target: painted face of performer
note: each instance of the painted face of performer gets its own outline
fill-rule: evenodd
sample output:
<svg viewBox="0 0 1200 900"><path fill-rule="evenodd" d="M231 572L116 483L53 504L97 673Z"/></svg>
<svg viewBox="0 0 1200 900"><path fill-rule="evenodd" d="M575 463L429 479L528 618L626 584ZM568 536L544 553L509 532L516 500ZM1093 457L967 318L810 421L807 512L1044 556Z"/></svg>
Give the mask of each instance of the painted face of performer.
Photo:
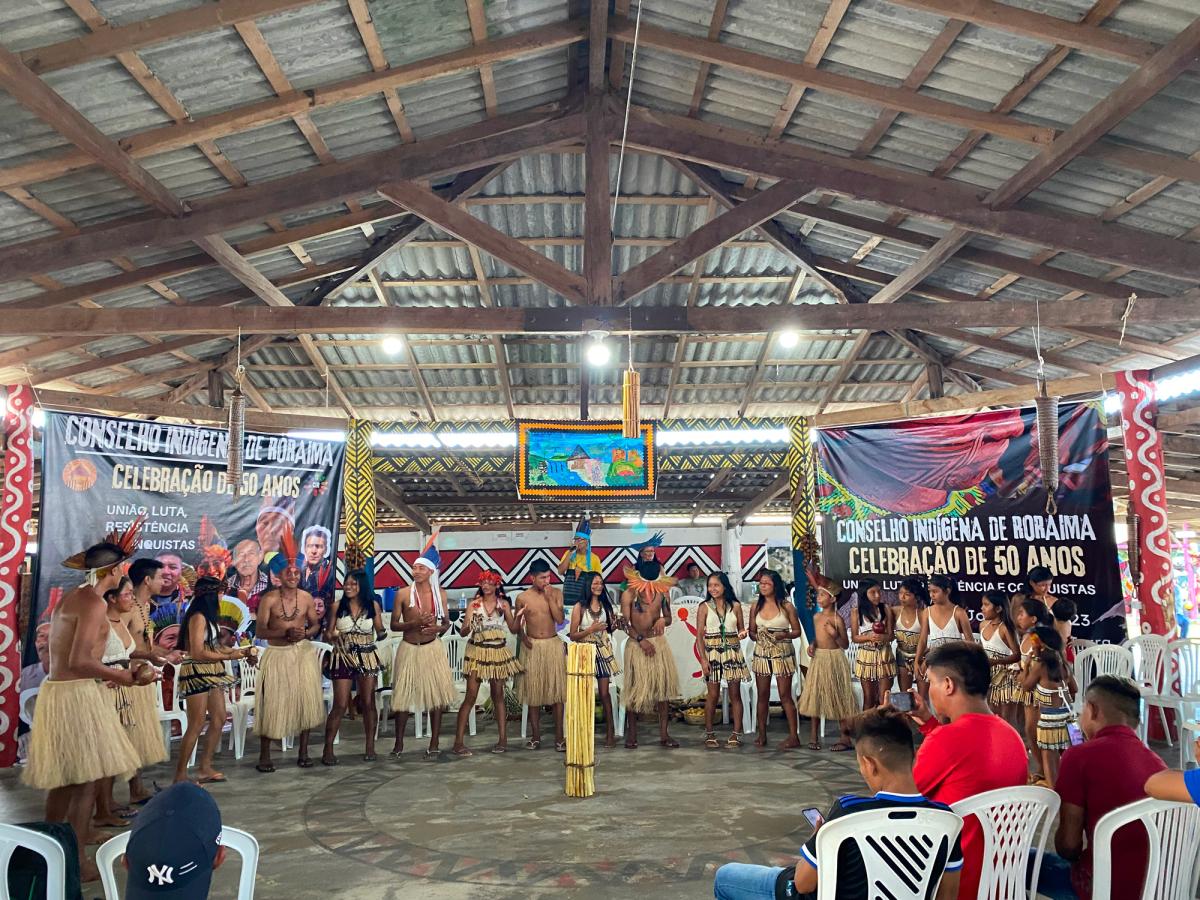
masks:
<svg viewBox="0 0 1200 900"><path fill-rule="evenodd" d="M243 580L255 578L257 570L263 559L263 553L257 542L253 540L243 540L236 545L233 555L233 562L235 568Z"/></svg>
<svg viewBox="0 0 1200 900"><path fill-rule="evenodd" d="M532 576L531 585L534 589L540 592L545 590L550 583L550 572L541 572Z"/></svg>
<svg viewBox="0 0 1200 900"><path fill-rule="evenodd" d="M708 594L715 600L724 598L724 586L720 578L715 575L711 575L707 581L707 588Z"/></svg>
<svg viewBox="0 0 1200 900"><path fill-rule="evenodd" d="M127 613L132 609L134 600L134 590L131 583L126 581L123 585L118 594L114 604L115 608L122 614Z"/></svg>
<svg viewBox="0 0 1200 900"><path fill-rule="evenodd" d="M178 588L182 573L182 559L177 555L168 553L158 557L159 561L163 563L163 567L160 571L163 581L161 594L171 594Z"/></svg>
<svg viewBox="0 0 1200 900"><path fill-rule="evenodd" d="M328 545L324 535L318 532L315 532L310 534L305 542L304 551L306 563L311 567L316 567L322 562L326 555Z"/></svg>
<svg viewBox="0 0 1200 900"><path fill-rule="evenodd" d="M639 560L647 562L655 560L655 548L651 546L647 546L642 548L639 555Z"/></svg>
<svg viewBox="0 0 1200 900"><path fill-rule="evenodd" d="M759 592L763 597L774 598L774 582L771 576L765 574L759 577Z"/></svg>
<svg viewBox="0 0 1200 900"><path fill-rule="evenodd" d="M574 541L574 546L576 551L581 554L585 553L587 549L587 543L586 539L577 536Z"/></svg>
<svg viewBox="0 0 1200 900"><path fill-rule="evenodd" d="M412 571L414 584L421 585L425 585L429 583L433 571L424 565L414 565Z"/></svg>
<svg viewBox="0 0 1200 900"><path fill-rule="evenodd" d="M282 586L288 589L295 589L298 587L301 575L300 569L294 564L289 564L282 572L280 578Z"/></svg>

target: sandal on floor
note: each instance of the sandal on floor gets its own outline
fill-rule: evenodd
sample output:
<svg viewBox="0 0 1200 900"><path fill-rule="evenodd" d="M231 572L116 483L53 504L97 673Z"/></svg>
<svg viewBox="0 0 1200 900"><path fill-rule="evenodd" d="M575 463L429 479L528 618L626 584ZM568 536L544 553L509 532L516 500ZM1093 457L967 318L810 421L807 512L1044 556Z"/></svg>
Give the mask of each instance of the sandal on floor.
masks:
<svg viewBox="0 0 1200 900"><path fill-rule="evenodd" d="M556 742L555 747L556 752L565 753L567 748L565 739L564 741Z"/></svg>
<svg viewBox="0 0 1200 900"><path fill-rule="evenodd" d="M322 766L332 767L338 765L339 761L336 757L329 757L328 759L323 756L321 759Z"/></svg>
<svg viewBox="0 0 1200 900"><path fill-rule="evenodd" d="M638 742L635 740L631 742L627 740L624 744L626 749L638 749Z"/></svg>
<svg viewBox="0 0 1200 900"><path fill-rule="evenodd" d="M536 750L540 749L540 740L530 739L525 742L525 749L530 750Z"/></svg>
<svg viewBox="0 0 1200 900"><path fill-rule="evenodd" d="M714 732L709 731L705 733L704 745L706 749L719 749L720 744L716 738Z"/></svg>
<svg viewBox="0 0 1200 900"><path fill-rule="evenodd" d="M829 748L831 752L848 752L854 749L852 745L843 741L839 741Z"/></svg>
<svg viewBox="0 0 1200 900"><path fill-rule="evenodd" d="M440 758L440 750L428 749L424 752L423 761L438 761Z"/></svg>
<svg viewBox="0 0 1200 900"><path fill-rule="evenodd" d="M497 744L492 748L490 752L494 754L502 754L507 752L507 746L505 745Z"/></svg>
<svg viewBox="0 0 1200 900"><path fill-rule="evenodd" d="M314 764L310 758L306 757L297 758L296 766L304 769L312 768Z"/></svg>
<svg viewBox="0 0 1200 900"><path fill-rule="evenodd" d="M364 754L363 759L364 762L374 762L378 759L375 753L371 753L369 754Z"/></svg>
<svg viewBox="0 0 1200 900"><path fill-rule="evenodd" d="M389 759L398 760L402 758L403 752L402 750L394 750L389 751L388 755Z"/></svg>
<svg viewBox="0 0 1200 900"><path fill-rule="evenodd" d="M464 746L460 748L453 748L451 751L452 754L459 757L469 757L474 755L470 749Z"/></svg>
<svg viewBox="0 0 1200 900"><path fill-rule="evenodd" d="M809 750L819 751L822 749L822 745L818 742L809 742L807 746Z"/></svg>
<svg viewBox="0 0 1200 900"><path fill-rule="evenodd" d="M732 732L726 742L726 748L739 748L742 746L741 735L737 732Z"/></svg>
<svg viewBox="0 0 1200 900"><path fill-rule="evenodd" d="M681 745L677 741L672 738L668 738L664 740L660 740L660 746L667 748L677 748Z"/></svg>
<svg viewBox="0 0 1200 900"><path fill-rule="evenodd" d="M256 771L263 773L272 773L276 772L276 767L270 763L260 763L255 766Z"/></svg>

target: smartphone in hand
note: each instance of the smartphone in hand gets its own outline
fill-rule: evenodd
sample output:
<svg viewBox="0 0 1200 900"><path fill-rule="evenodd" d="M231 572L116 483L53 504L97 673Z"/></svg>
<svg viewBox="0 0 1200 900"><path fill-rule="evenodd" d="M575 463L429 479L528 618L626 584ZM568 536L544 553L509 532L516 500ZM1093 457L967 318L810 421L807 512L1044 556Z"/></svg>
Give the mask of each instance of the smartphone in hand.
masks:
<svg viewBox="0 0 1200 900"><path fill-rule="evenodd" d="M802 814L809 823L815 830L823 824L824 820L823 816L817 808L806 808L802 810Z"/></svg>
<svg viewBox="0 0 1200 900"><path fill-rule="evenodd" d="M1081 745L1084 741L1084 736L1080 728L1076 723L1072 722L1067 725L1067 729L1071 746L1076 746Z"/></svg>
<svg viewBox="0 0 1200 900"><path fill-rule="evenodd" d="M913 711L913 698L911 692L889 692L889 704L898 711L907 713Z"/></svg>

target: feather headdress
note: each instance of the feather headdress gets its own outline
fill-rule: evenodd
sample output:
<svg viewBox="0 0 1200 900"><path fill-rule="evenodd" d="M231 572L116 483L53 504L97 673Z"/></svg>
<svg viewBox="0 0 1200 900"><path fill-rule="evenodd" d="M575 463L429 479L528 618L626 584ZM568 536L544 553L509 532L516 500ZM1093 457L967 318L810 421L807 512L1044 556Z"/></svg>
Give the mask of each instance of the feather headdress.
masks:
<svg viewBox="0 0 1200 900"><path fill-rule="evenodd" d="M299 567L301 563L300 555L292 525L289 521L284 526L280 534L280 550L272 556L268 564L268 569L278 577L291 563Z"/></svg>
<svg viewBox="0 0 1200 900"><path fill-rule="evenodd" d="M131 558L137 550L141 528L147 518L143 515L136 518L124 532L115 529L107 534L99 543L67 558L61 564L67 568L86 571L111 568Z"/></svg>

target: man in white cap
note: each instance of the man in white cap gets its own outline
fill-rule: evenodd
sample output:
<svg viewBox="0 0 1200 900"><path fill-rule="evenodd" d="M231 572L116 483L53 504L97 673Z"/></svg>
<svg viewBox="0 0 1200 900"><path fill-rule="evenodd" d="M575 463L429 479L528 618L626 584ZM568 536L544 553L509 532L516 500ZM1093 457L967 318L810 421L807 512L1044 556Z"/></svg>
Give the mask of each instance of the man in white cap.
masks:
<svg viewBox="0 0 1200 900"><path fill-rule="evenodd" d="M430 718L430 742L424 756L425 760L436 759L439 752L439 736L442 712L458 698L444 643L439 639L450 626L438 577L441 561L435 543L436 531L412 566L413 584L398 591L392 612L391 630L404 635L395 655L392 680L392 710L396 718L396 736L391 758L399 758L403 750L404 731L410 714L428 711Z"/></svg>

